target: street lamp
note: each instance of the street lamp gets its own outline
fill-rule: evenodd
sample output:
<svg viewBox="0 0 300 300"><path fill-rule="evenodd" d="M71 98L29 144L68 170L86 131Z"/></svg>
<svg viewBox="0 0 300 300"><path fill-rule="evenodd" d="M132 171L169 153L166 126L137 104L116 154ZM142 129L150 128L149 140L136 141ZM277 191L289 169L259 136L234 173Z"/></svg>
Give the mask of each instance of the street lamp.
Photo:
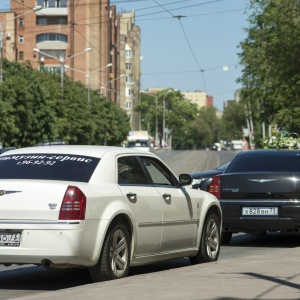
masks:
<svg viewBox="0 0 300 300"><path fill-rule="evenodd" d="M165 146L165 140L166 142L165 137L166 139L165 135L166 131L165 124L165 101L166 97L169 93L173 92L173 90L169 90L164 94L163 101L163 142Z"/></svg>
<svg viewBox="0 0 300 300"><path fill-rule="evenodd" d="M108 85L117 80L127 75L123 74L118 77L111 80L106 83L105 88L105 97L107 97L107 90L109 90L108 87ZM102 88L104 87L100 87L100 94L101 92L101 88Z"/></svg>
<svg viewBox="0 0 300 300"><path fill-rule="evenodd" d="M90 93L91 85L90 87L91 83L91 74L92 74L99 71L99 72L107 68L112 66L114 64L110 63L106 65L106 66L99 69L93 71L86 75L85 76L87 79L88 77L88 103L90 103Z"/></svg>
<svg viewBox="0 0 300 300"><path fill-rule="evenodd" d="M2 24L0 24L0 82L4 81L3 80L2 56L3 52L3 25L7 24L7 23L25 15L41 10L44 7L40 6L36 6L31 10L22 14L18 15L13 18L6 21Z"/></svg>
<svg viewBox="0 0 300 300"><path fill-rule="evenodd" d="M87 48L82 51L78 53L73 55L66 58L65 58L62 56L60 56L59 60L57 57L44 52L37 48L34 48L33 51L44 55L50 58L51 58L55 59L59 61L61 66L61 86L62 92L63 94L64 80L64 67L65 61L72 58L82 54L86 52L88 52L92 50L92 48Z"/></svg>
<svg viewBox="0 0 300 300"><path fill-rule="evenodd" d="M119 103L120 99L120 95L118 91L114 89L106 89L113 92L117 94L117 104L121 104Z"/></svg>

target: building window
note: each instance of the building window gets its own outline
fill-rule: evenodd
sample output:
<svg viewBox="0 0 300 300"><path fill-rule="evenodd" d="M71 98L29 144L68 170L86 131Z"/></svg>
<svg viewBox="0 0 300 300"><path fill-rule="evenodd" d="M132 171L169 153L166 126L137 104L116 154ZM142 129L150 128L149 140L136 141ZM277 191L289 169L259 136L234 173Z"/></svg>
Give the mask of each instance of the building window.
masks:
<svg viewBox="0 0 300 300"><path fill-rule="evenodd" d="M24 26L24 20L25 19L21 18L19 20L19 26L22 27Z"/></svg>
<svg viewBox="0 0 300 300"><path fill-rule="evenodd" d="M128 58L132 58L132 50L125 50L125 57Z"/></svg>
<svg viewBox="0 0 300 300"><path fill-rule="evenodd" d="M132 94L132 89L130 88L125 88L125 96L131 96Z"/></svg>
<svg viewBox="0 0 300 300"><path fill-rule="evenodd" d="M128 117L130 122L132 122L132 115L131 114L127 114Z"/></svg>
<svg viewBox="0 0 300 300"><path fill-rule="evenodd" d="M131 109L132 107L132 102L130 101L126 101L125 104L125 109Z"/></svg>
<svg viewBox="0 0 300 300"><path fill-rule="evenodd" d="M19 37L19 42L20 44L24 44L24 37L25 36L21 35Z"/></svg>
<svg viewBox="0 0 300 300"><path fill-rule="evenodd" d="M58 7L64 8L68 7L67 3L68 5L68 1L66 0L61 0L59 1L58 2Z"/></svg>
<svg viewBox="0 0 300 300"><path fill-rule="evenodd" d="M59 61L60 57L66 58L66 51L64 50L40 50L44 53L39 53L39 59L43 58L42 57L46 58L49 57L47 58L56 57ZM47 53L48 55L48 56L46 55Z"/></svg>
<svg viewBox="0 0 300 300"><path fill-rule="evenodd" d="M37 6L42 6L44 8L66 8L68 3L68 0L37 0Z"/></svg>
<svg viewBox="0 0 300 300"><path fill-rule="evenodd" d="M128 70L131 70L131 63L126 63L125 67L127 71Z"/></svg>
<svg viewBox="0 0 300 300"><path fill-rule="evenodd" d="M53 41L68 42L67 35L55 33L45 33L47 34L43 34L37 35L36 39L36 43L48 41Z"/></svg>
<svg viewBox="0 0 300 300"><path fill-rule="evenodd" d="M37 25L47 25L48 23L48 21L46 17L37 17Z"/></svg>
<svg viewBox="0 0 300 300"><path fill-rule="evenodd" d="M125 79L126 83L131 83L132 81L132 76L131 75L127 75Z"/></svg>
<svg viewBox="0 0 300 300"><path fill-rule="evenodd" d="M68 21L67 17L59 16L61 17L52 16L48 17L42 16L37 16L37 22L36 20L37 25L67 25Z"/></svg>
<svg viewBox="0 0 300 300"><path fill-rule="evenodd" d="M24 60L24 53L25 52L21 51L19 53L19 60Z"/></svg>
<svg viewBox="0 0 300 300"><path fill-rule="evenodd" d="M44 66L44 70L49 73L56 74L61 74L62 68L61 66L47 65L48 66ZM66 71L64 68L64 72Z"/></svg>
<svg viewBox="0 0 300 300"><path fill-rule="evenodd" d="M48 0L48 7L51 8L55 8L57 3L56 2L58 1L54 0Z"/></svg>

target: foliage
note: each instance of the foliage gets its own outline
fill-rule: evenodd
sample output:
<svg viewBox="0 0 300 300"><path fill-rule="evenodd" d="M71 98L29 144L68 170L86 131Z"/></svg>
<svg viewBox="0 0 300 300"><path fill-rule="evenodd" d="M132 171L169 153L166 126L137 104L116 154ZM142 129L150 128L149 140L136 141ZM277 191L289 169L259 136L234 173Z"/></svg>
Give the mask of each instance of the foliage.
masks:
<svg viewBox="0 0 300 300"><path fill-rule="evenodd" d="M285 136L281 136L277 137L278 136L273 136L268 139L263 141L263 145L264 149L289 149L291 150L300 149L300 139L298 135L297 136L297 137L289 135Z"/></svg>
<svg viewBox="0 0 300 300"><path fill-rule="evenodd" d="M142 118L142 130L148 130L154 138L156 135L156 124L157 126L157 132L160 143L162 143L163 129L163 121L165 115L165 126L172 135L172 144L174 149L177 149L181 147L192 147L194 143L194 140L188 138L191 130L191 122L195 119L197 112L197 106L184 98L180 92L172 89L166 89L154 94L150 94L146 92L142 93L141 104L135 108L136 110L141 112Z"/></svg>
<svg viewBox="0 0 300 300"><path fill-rule="evenodd" d="M246 115L244 105L242 102L233 102L228 105L224 110L222 117L220 129L220 136L221 136L223 140L231 141L232 140L237 140L242 139L242 133L243 135L242 128L247 128L246 119Z"/></svg>
<svg viewBox="0 0 300 300"><path fill-rule="evenodd" d="M172 145L173 149L197 149L209 146L218 141L222 138L220 134L221 122L216 113L216 109L213 107L206 108L204 107L200 108L195 104L184 98L180 92L169 89L160 91L156 94L150 94L146 92L142 93L141 103L136 109L142 113L142 130L149 130L151 135L155 137L157 123L158 134L159 138L162 139L163 125L163 104L165 99L165 120L166 126L172 133ZM241 115L239 110L240 118L232 115L232 120L239 120L244 117L244 114ZM241 126L240 129L239 134L242 134ZM238 124L233 127L238 127ZM232 124L227 127L230 128Z"/></svg>
<svg viewBox="0 0 300 300"><path fill-rule="evenodd" d="M71 144L99 144L120 145L126 137L129 130L129 121L126 113L109 100L103 97L97 91L91 91L90 103L88 103L87 88L79 82L74 82L65 75L63 89L62 90L60 75L34 70L29 63L20 64L3 60L4 79L0 86L0 108L2 115L0 123L0 140L5 147L10 146L18 147L31 146L41 142L48 141L62 140Z"/></svg>
<svg viewBox="0 0 300 300"><path fill-rule="evenodd" d="M300 97L300 75L299 71L300 63L300 6L298 0L251 0L249 8L250 15L249 20L250 28L246 29L248 36L240 45L241 49L240 57L243 68L242 75L238 80L243 86L241 93L241 97L248 110L252 112L252 116L258 133L262 123L269 124L275 123L289 131L294 131L299 132L300 128L300 109L299 105Z"/></svg>
<svg viewBox="0 0 300 300"><path fill-rule="evenodd" d="M216 109L212 107L208 108L199 108L196 119L192 124L192 134L194 139L194 143L197 148L202 148L207 147L214 144L215 142L219 142L219 137L220 121L217 117L216 113Z"/></svg>

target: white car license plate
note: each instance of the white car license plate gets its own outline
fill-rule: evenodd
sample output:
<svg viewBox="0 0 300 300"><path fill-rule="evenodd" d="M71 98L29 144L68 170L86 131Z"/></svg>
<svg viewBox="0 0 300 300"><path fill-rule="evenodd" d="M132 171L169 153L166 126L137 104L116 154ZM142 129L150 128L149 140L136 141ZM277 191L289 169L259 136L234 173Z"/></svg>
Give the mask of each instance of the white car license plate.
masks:
<svg viewBox="0 0 300 300"><path fill-rule="evenodd" d="M20 233L16 233L0 232L0 246L16 246L16 247L20 245L20 239L21 235Z"/></svg>
<svg viewBox="0 0 300 300"><path fill-rule="evenodd" d="M243 207L242 210L242 215L245 216L278 216L278 207Z"/></svg>

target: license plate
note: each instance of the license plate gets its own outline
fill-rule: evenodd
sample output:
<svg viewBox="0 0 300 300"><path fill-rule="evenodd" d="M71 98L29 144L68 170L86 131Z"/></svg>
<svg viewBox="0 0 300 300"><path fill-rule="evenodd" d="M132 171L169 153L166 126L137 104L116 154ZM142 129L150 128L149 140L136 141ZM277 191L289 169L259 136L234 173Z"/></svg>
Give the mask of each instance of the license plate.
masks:
<svg viewBox="0 0 300 300"><path fill-rule="evenodd" d="M278 207L243 207L242 210L242 215L245 216L278 216Z"/></svg>
<svg viewBox="0 0 300 300"><path fill-rule="evenodd" d="M20 233L14 233L0 232L0 246L14 246L16 247L20 245L20 241L21 235Z"/></svg>

